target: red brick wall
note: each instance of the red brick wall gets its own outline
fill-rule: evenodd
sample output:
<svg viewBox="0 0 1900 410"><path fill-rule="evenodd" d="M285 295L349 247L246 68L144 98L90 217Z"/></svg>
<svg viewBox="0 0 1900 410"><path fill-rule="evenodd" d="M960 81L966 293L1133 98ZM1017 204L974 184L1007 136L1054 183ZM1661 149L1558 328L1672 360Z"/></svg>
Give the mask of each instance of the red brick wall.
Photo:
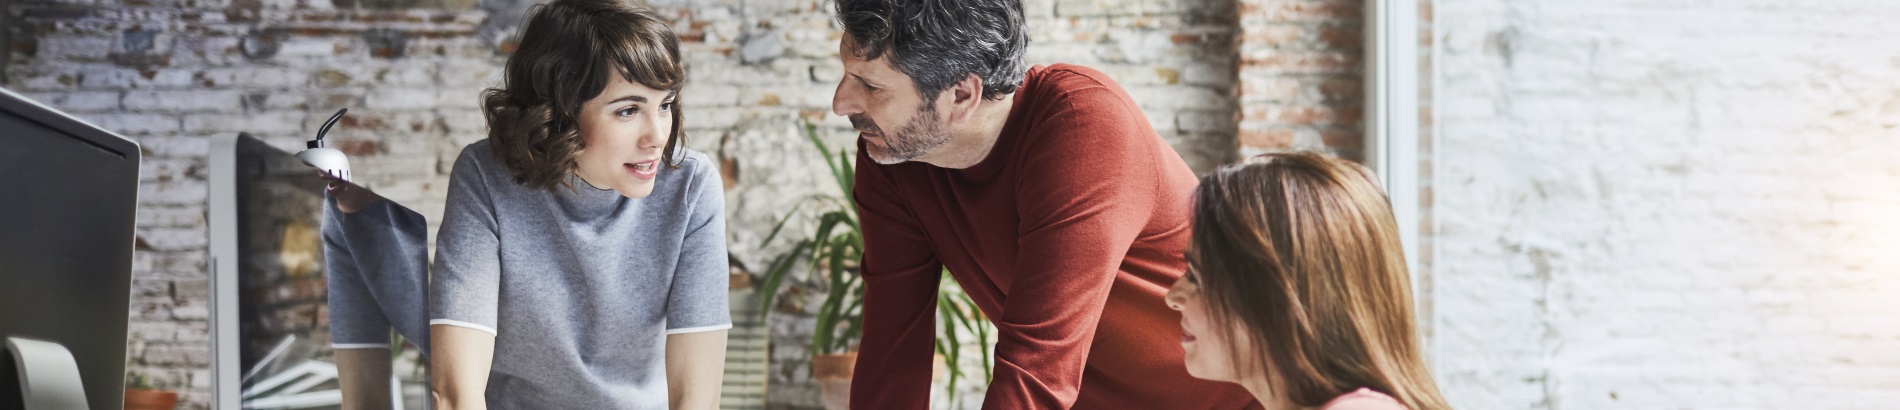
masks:
<svg viewBox="0 0 1900 410"><path fill-rule="evenodd" d="M1239 100L1241 107L1238 138L1239 151L1244 157L1272 150L1295 148L1320 148L1352 159L1363 159L1363 24L1365 10L1361 2L1348 0L1238 0L1240 38L1238 50Z"/></svg>

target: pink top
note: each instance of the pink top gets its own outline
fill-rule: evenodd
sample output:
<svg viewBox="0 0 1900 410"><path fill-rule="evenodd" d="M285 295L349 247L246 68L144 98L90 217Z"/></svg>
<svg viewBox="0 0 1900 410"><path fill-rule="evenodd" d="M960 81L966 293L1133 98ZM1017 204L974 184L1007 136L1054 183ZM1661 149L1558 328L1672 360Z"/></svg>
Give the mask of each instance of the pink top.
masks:
<svg viewBox="0 0 1900 410"><path fill-rule="evenodd" d="M1319 407L1319 410L1408 410L1406 406L1395 399L1385 394L1364 388L1360 388L1356 390L1339 396Z"/></svg>

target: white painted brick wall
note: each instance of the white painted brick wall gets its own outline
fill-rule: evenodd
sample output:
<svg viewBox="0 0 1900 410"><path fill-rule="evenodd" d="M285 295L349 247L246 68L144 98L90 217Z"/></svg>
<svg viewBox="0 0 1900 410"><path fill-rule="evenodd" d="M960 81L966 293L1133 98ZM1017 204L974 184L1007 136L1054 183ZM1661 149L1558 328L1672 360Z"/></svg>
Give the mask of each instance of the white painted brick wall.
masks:
<svg viewBox="0 0 1900 410"><path fill-rule="evenodd" d="M1474 409L1735 408L1890 408L1900 401L1900 23L1900 2L1882 0L1829 1L1435 0L1436 141L1433 359L1440 383L1455 406Z"/></svg>

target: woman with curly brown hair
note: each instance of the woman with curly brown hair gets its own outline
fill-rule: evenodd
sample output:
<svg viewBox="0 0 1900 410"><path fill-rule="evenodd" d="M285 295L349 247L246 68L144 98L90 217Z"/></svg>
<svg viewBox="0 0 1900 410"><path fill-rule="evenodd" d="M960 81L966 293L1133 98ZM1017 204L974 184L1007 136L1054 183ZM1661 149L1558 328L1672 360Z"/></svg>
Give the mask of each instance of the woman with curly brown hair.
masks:
<svg viewBox="0 0 1900 410"><path fill-rule="evenodd" d="M1407 268L1388 200L1366 167L1318 153L1268 154L1203 177L1197 193L1186 275L1174 284L1165 301L1182 315L1182 342L1188 372L1195 377L1236 383L1248 389L1267 409L1448 409L1422 358Z"/></svg>
<svg viewBox="0 0 1900 410"><path fill-rule="evenodd" d="M667 22L652 11L617 0L557 0L533 9L516 50L506 62L503 86L485 91L482 104L490 131L487 139L468 145L454 163L438 240L429 304L434 396L441 408L716 408L729 318L727 307L727 261L721 177L706 155L683 147L678 98L686 79L675 36Z"/></svg>

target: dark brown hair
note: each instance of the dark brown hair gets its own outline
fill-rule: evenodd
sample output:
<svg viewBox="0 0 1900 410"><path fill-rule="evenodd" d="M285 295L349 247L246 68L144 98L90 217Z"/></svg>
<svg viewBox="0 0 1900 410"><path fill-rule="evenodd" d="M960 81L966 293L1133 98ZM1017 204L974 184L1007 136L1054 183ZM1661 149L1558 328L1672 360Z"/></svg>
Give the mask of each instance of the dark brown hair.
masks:
<svg viewBox="0 0 1900 410"><path fill-rule="evenodd" d="M685 84L685 73L679 57L678 42L667 21L653 11L618 0L557 0L531 8L529 20L520 36L517 49L506 61L503 86L483 91L482 103L494 155L512 174L516 182L534 188L551 188L558 184L572 188L567 177L576 168L576 156L586 146L578 131L578 113L583 103L602 93L614 74L656 90L680 91ZM676 98L672 114L673 128L663 152L665 163L677 168L676 152L684 137L681 110Z"/></svg>
<svg viewBox="0 0 1900 410"><path fill-rule="evenodd" d="M1203 178L1196 194L1196 210L1188 258L1211 317L1216 324L1217 334L1238 350L1237 338L1252 340L1252 352L1231 352L1239 372L1265 374L1275 390L1299 406L1318 406L1362 386L1389 395L1415 410L1448 409L1423 360L1415 319L1410 279L1389 202L1366 167L1321 153L1299 152L1263 155L1241 165L1230 166Z"/></svg>

